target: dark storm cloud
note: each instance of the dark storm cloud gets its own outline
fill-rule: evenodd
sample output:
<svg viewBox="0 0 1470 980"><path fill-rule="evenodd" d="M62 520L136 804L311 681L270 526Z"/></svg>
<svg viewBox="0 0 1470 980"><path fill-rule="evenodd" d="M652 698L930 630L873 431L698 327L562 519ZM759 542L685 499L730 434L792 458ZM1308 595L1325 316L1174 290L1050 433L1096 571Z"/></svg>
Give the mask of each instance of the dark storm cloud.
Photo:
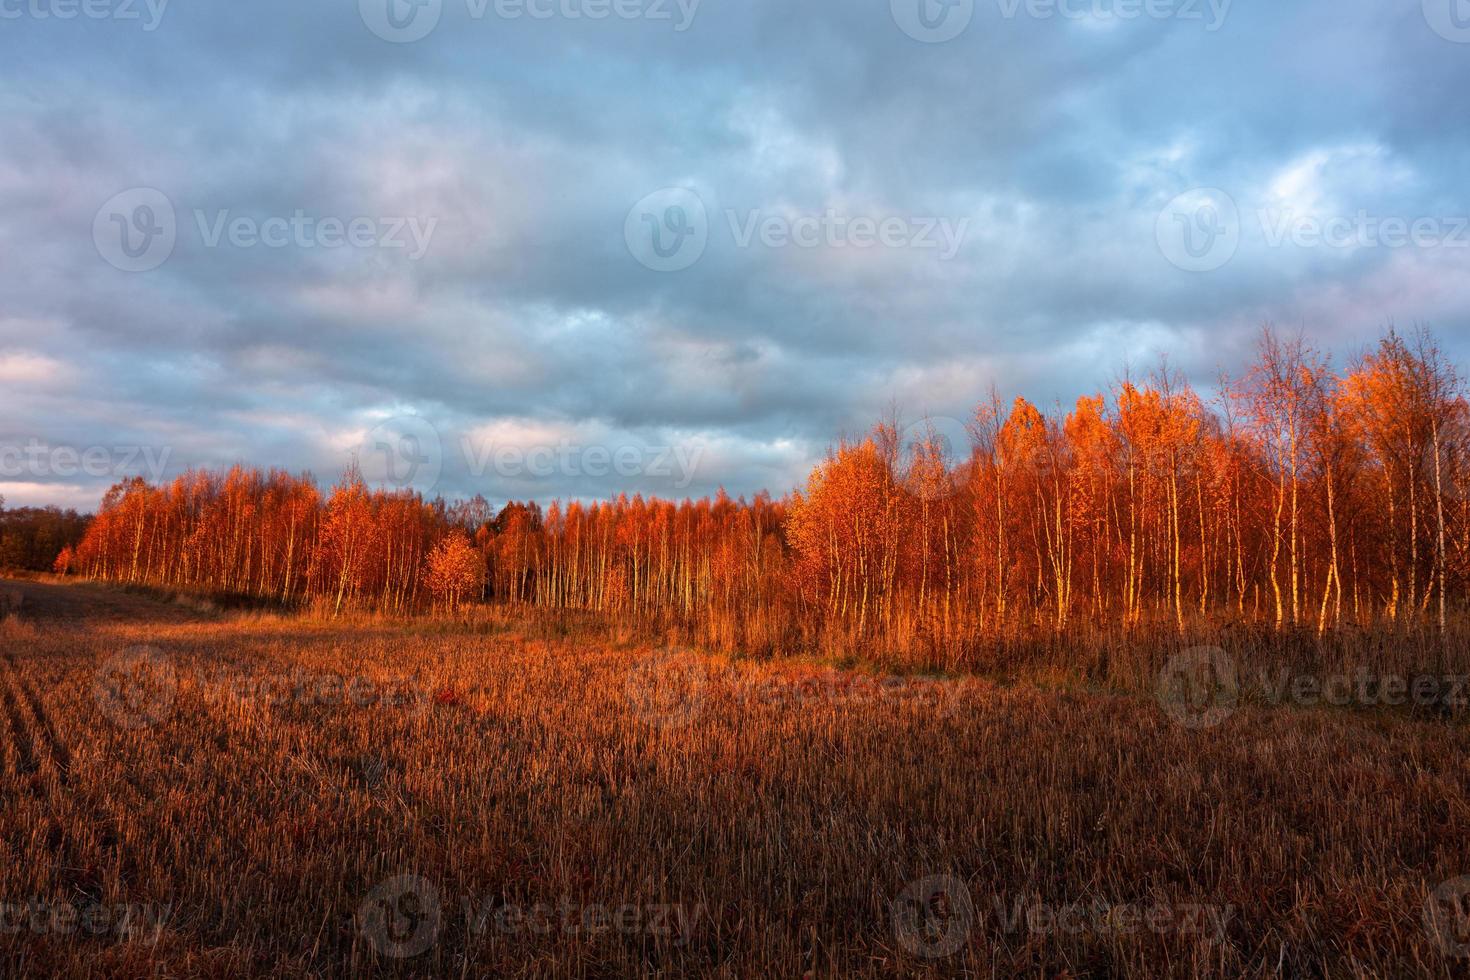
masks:
<svg viewBox="0 0 1470 980"><path fill-rule="evenodd" d="M790 489L837 434L855 435L890 407L965 419L990 386L1048 404L1107 386L1125 368L1149 370L1161 351L1203 386L1244 362L1260 322L1304 327L1322 346L1350 353L1388 322L1428 322L1463 357L1469 249L1454 242L1453 219L1470 215L1464 183L1470 136L1455 110L1470 78L1470 44L1448 39L1419 2L1378 5L979 0L967 29L944 43L924 43L899 28L905 3L624 1L639 16L573 19L599 0L554 0L551 17L507 19L471 0L443 0L439 26L419 41L393 44L369 30L373 2L129 5L141 16L52 17L68 0L0 0L0 446L167 447L167 470L244 461L334 475L380 443L414 464L391 475L449 495L596 497L625 490L672 495ZM679 271L654 271L635 260L624 234L634 205L663 188L693 189L706 217L703 253ZM121 271L93 239L99 207L133 188L157 188L175 211L173 248L155 269ZM0 474L0 491L13 501L93 502L111 479L147 468L59 469L44 452L41 465ZM1170 202L1196 188L1220 188L1234 207L1234 231L1198 260L1181 253L1174 220ZM1439 222L1429 245L1303 244L1293 236L1357 215ZM888 245L854 246L851 218L897 221ZM361 225L361 246L333 247L324 221ZM662 205L630 226L644 234L674 216Z"/></svg>

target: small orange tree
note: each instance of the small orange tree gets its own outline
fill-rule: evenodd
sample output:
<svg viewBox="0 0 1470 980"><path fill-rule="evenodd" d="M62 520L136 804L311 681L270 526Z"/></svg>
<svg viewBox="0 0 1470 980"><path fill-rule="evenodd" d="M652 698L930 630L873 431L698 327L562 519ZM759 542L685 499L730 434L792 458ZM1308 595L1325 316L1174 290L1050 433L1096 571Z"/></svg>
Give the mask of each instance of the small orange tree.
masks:
<svg viewBox="0 0 1470 980"><path fill-rule="evenodd" d="M456 610L468 599L482 592L485 580L485 563L481 554L463 531L455 530L441 538L426 558L427 585L431 593L449 610Z"/></svg>

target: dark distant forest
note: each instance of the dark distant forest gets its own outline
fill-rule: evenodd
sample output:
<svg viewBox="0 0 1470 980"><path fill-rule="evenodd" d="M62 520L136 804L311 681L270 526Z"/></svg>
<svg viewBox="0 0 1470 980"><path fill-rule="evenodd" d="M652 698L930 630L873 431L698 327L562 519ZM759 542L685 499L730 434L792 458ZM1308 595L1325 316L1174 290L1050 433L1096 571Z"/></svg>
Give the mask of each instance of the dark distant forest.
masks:
<svg viewBox="0 0 1470 980"><path fill-rule="evenodd" d="M4 498L0 496L0 569L39 571L52 570L61 554L75 548L83 538L91 519L90 515L82 515L73 510L63 510L56 507L36 508L29 507L8 509L4 508Z"/></svg>

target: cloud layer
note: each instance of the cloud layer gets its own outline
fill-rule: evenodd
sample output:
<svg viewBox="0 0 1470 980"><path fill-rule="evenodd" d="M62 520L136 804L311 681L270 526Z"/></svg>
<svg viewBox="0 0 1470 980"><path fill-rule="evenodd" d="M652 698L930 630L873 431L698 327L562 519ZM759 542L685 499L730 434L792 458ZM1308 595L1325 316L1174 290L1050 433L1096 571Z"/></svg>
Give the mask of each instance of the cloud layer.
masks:
<svg viewBox="0 0 1470 980"><path fill-rule="evenodd" d="M1470 301L1470 134L1460 106L1470 81L1470 37L1445 2L1245 4L1203 0L819 0L380 0L190 5L138 0L0 0L0 492L12 502L91 505L123 470L154 476L242 461L335 477L356 455L370 474L451 496L596 498L625 490L672 496L790 490L837 435L858 433L885 411L966 419L990 386L1047 404L1108 385L1125 366L1151 367L1160 351L1203 386L1244 362L1261 322L1304 329L1319 346L1350 355L1391 322L1429 324L1462 360ZM57 463L57 448L106 450L107 466Z"/></svg>

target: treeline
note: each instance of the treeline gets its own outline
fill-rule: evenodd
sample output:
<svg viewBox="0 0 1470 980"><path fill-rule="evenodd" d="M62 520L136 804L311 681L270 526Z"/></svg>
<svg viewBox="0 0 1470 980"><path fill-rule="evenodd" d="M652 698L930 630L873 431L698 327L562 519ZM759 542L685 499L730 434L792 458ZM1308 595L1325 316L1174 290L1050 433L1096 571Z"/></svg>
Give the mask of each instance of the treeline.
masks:
<svg viewBox="0 0 1470 980"><path fill-rule="evenodd" d="M91 517L54 507L4 509L4 499L0 497L0 568L34 571L50 571L57 567L59 557L63 566L68 562L71 550L82 540Z"/></svg>
<svg viewBox="0 0 1470 980"><path fill-rule="evenodd" d="M860 649L943 649L1029 631L1059 632L1084 624L1130 627L1161 620L1182 631L1191 618L1218 617L1324 631L1350 624L1442 625L1470 588L1470 420L1459 377L1426 333L1390 334L1341 372L1303 341L1265 331L1255 365L1242 378L1222 378L1208 402L1165 368L1047 412L1020 398L1007 407L993 396L976 411L967 447L946 446L936 433L905 441L894 423L834 448L803 489L785 499L665 501L623 497L600 505L508 505L496 513L481 499L457 505L368 488L354 472L323 494L310 477L246 470L188 474L161 488L136 481L113 488L76 554L76 568L86 576L307 602L407 611L479 600L633 614L696 627L706 638L758 647L825 639Z"/></svg>
<svg viewBox="0 0 1470 980"><path fill-rule="evenodd" d="M1457 374L1425 332L1406 339L1393 331L1342 374L1307 344L1265 331L1255 364L1242 379L1221 378L1211 404L1166 369L1120 382L1108 396L1083 396L1070 412L1044 412L1021 398L1005 409L994 397L977 411L969 460L951 469L932 442L905 454L888 426L860 444L840 446L792 503L788 533L801 589L826 617L856 632L950 637L994 634L1017 624L1062 630L1077 620L1135 626L1145 620L1170 620L1182 633L1190 616L1227 615L1234 619L1324 631L1345 624L1445 622L1449 606L1464 604L1470 582L1470 470L1467 466L1467 408Z"/></svg>
<svg viewBox="0 0 1470 980"><path fill-rule="evenodd" d="M190 472L159 488L138 478L111 488L75 556L76 571L93 578L273 599L292 606L314 600L333 608L370 607L399 612L486 599L551 607L640 612L664 611L692 618L715 602L728 609L777 601L784 511L763 496L750 504L724 498L679 504L624 497L606 504L553 504L544 512L535 504L510 503L494 516L483 498L450 506L411 491L371 490L354 470L323 496L312 477L236 467L224 473Z"/></svg>

